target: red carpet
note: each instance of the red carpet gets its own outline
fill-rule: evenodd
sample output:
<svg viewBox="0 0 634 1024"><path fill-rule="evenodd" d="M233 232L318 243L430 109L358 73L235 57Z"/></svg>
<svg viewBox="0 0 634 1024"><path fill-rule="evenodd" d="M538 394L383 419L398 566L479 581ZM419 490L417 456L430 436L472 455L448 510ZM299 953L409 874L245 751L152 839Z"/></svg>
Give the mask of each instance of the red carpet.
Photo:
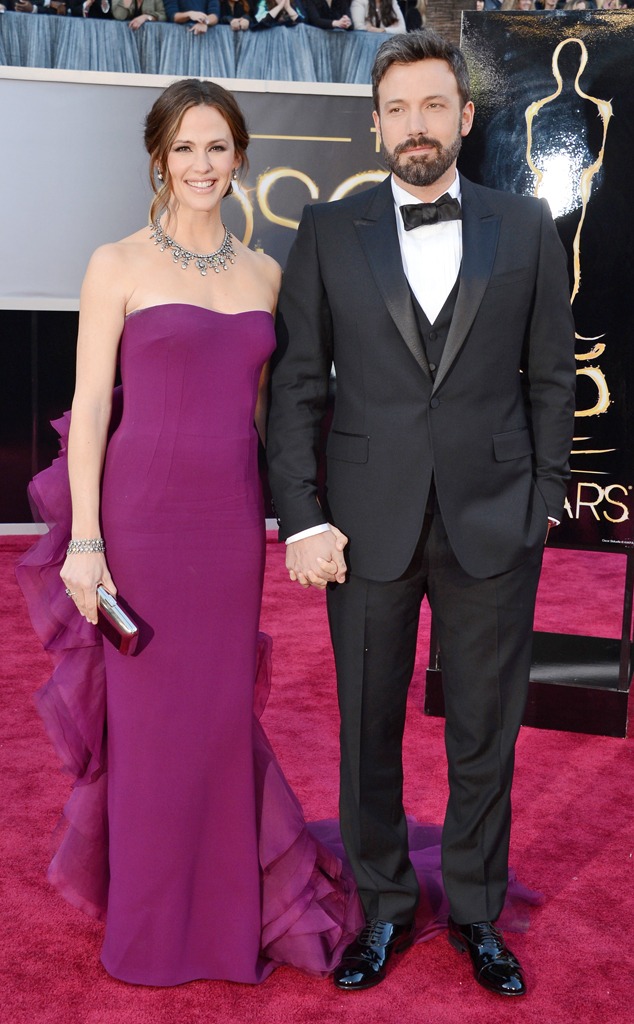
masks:
<svg viewBox="0 0 634 1024"><path fill-rule="evenodd" d="M383 985L366 993L340 994L329 981L318 981L283 967L259 988L203 981L174 989L132 988L109 978L99 964L101 926L68 907L45 882L51 833L69 788L45 739L31 701L32 691L47 678L48 662L32 633L13 574L13 562L29 542L15 538L0 541L1 687L2 733L0 741L1 855L0 1014L5 1024L318 1024L484 1024L572 1024L577 1021L628 1024L634 1017L634 942L629 930L634 914L634 807L632 797L634 746L632 741L523 729L518 745L512 861L522 881L546 894L544 906L531 911L531 929L510 943L524 964L530 991L524 1000L507 1002L480 989L471 978L469 962L452 951L443 935L408 952ZM264 724L310 819L334 815L337 808L337 715L323 595L303 592L287 583L280 547L270 543L262 626L274 637L274 682ZM618 637L625 561L614 555L548 551L535 624L538 628ZM406 741L406 806L420 820L441 821L446 790L441 720L423 718L419 711L427 652L428 618L424 616L417 674L413 689ZM210 927L230 927L230 922L210 922Z"/></svg>

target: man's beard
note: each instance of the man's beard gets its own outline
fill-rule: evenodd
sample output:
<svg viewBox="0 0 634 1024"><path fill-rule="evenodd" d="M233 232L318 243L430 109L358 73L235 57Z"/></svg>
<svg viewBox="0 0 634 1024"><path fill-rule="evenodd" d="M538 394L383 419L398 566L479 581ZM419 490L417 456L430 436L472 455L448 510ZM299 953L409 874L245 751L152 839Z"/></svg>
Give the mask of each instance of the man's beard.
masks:
<svg viewBox="0 0 634 1024"><path fill-rule="evenodd" d="M457 158L462 144L462 138L460 131L450 146L444 148L438 140L422 135L408 138L405 142L398 144L391 153L382 144L382 153L389 170L406 183L415 186L428 186L433 184L447 171ZM400 159L403 154L422 145L433 146L437 150L435 155L414 154L405 159Z"/></svg>

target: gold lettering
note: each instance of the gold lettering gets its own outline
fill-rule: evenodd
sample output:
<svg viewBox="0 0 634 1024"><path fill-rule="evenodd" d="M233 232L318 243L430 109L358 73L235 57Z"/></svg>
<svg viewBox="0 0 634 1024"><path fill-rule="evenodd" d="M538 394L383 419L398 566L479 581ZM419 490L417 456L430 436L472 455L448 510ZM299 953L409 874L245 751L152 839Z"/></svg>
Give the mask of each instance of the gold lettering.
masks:
<svg viewBox="0 0 634 1024"><path fill-rule="evenodd" d="M259 176L256 185L256 193L260 207L264 215L270 222L297 231L299 221L277 215L271 209L269 203L269 193L274 184L285 178L294 178L305 184L312 199L317 199L319 195L319 188L312 178L300 171L287 167L271 169Z"/></svg>
<svg viewBox="0 0 634 1024"><path fill-rule="evenodd" d="M580 507L589 507L596 520L600 522L600 517L596 510L596 505L600 504L605 495L604 489L597 484L592 482L579 482L577 489L577 497L575 518L579 520ZM583 501L581 497L582 492L582 488L594 488L598 495L595 501Z"/></svg>
<svg viewBox="0 0 634 1024"><path fill-rule="evenodd" d="M610 404L611 399L606 380L603 373L599 367L583 367L576 370L577 376L586 376L590 378L596 386L598 395L595 405L588 409L582 410L577 409L575 413L575 417L584 417L598 415L606 411Z"/></svg>
<svg viewBox="0 0 634 1024"><path fill-rule="evenodd" d="M242 241L245 246L249 245L253 234L254 222L253 208L249 198L238 183L234 182L232 196L240 205L243 211L245 218L245 228Z"/></svg>
<svg viewBox="0 0 634 1024"><path fill-rule="evenodd" d="M612 518L607 512L604 512L604 516L609 522L618 523L626 521L629 517L629 511L627 505L623 504L622 502L613 500L610 493L614 490L622 491L627 498L628 491L625 486L617 484L610 484L605 490L605 498L611 505L615 505L623 510L623 514L617 519Z"/></svg>
<svg viewBox="0 0 634 1024"><path fill-rule="evenodd" d="M575 358L580 361L598 358L603 354L607 346L601 342L592 346L592 348L587 352L575 354ZM604 334L592 337L585 337L575 333L576 340L598 342L599 338L606 336Z"/></svg>
<svg viewBox="0 0 634 1024"><path fill-rule="evenodd" d="M332 202L342 198L347 195L359 186L368 183L381 183L386 177L388 172L378 170L366 171L357 173L344 180L333 192L328 201Z"/></svg>

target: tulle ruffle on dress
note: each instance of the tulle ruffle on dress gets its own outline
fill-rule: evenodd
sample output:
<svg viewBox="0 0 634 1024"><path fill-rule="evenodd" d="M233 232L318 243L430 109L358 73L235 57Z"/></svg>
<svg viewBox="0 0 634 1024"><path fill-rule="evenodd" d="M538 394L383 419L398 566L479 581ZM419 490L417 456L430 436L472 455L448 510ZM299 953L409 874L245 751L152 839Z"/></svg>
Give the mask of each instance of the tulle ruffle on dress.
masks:
<svg viewBox="0 0 634 1024"><path fill-rule="evenodd" d="M108 860L106 685L101 633L77 614L59 576L70 534L71 512L66 453L70 417L68 413L52 424L60 434L60 456L33 480L28 494L48 530L23 557L15 570L37 634L54 661L51 679L35 694L38 711L63 766L72 779L72 790L57 831L57 848L47 878L71 904L99 920L106 917L109 879ZM347 945L365 921L335 820L306 824L300 805L284 776L259 720L266 704L271 678L271 638L259 633L253 726L253 737L259 853L262 890L261 956L268 962L263 977L277 964L288 964L320 976L334 969ZM411 857L422 889L416 921L417 940L429 939L446 927L449 909L442 885L440 865L440 826L410 822ZM541 897L520 885L512 874L501 926L520 931L527 927L527 905L541 902ZM120 389L115 390L111 432L120 420L122 402Z"/></svg>

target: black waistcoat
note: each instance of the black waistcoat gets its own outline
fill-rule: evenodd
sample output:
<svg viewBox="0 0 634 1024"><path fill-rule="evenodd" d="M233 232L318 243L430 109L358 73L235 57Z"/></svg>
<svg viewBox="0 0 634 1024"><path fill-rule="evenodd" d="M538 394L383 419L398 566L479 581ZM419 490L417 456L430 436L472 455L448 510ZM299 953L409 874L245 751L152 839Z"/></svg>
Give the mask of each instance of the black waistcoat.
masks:
<svg viewBox="0 0 634 1024"><path fill-rule="evenodd" d="M417 321L421 338L428 362L432 378L434 380L438 368L452 319L459 287L459 274L455 283L436 319L432 324L423 310L410 287L411 298ZM437 499L434 478L432 475L426 506L426 514L438 514L440 510Z"/></svg>
<svg viewBox="0 0 634 1024"><path fill-rule="evenodd" d="M459 285L459 274L455 283L436 319L432 324L423 310L410 287L412 301L421 337L433 380L434 379L442 354L454 312Z"/></svg>

